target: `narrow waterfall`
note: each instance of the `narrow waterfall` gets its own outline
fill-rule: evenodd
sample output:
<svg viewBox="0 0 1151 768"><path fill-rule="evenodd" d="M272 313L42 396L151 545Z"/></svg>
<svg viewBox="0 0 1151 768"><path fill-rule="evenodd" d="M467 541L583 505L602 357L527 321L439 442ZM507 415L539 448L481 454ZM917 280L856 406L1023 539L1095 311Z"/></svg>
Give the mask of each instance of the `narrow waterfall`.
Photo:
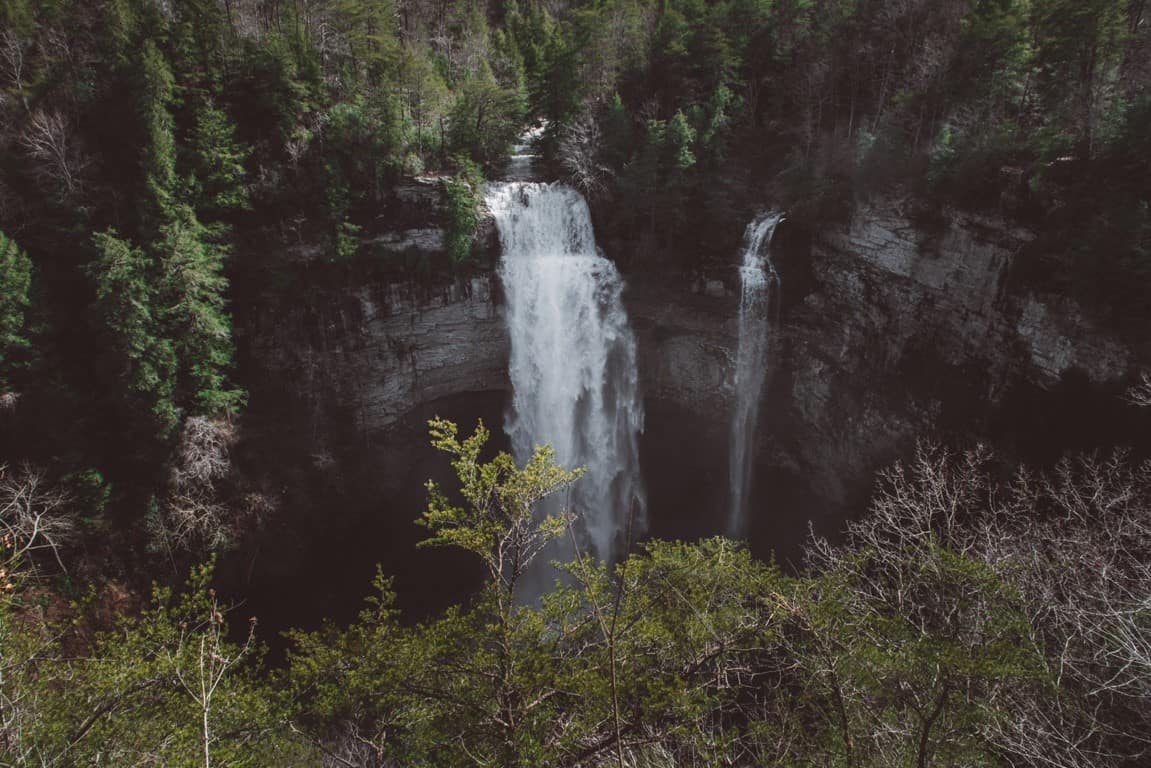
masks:
<svg viewBox="0 0 1151 768"><path fill-rule="evenodd" d="M586 200L574 189L558 184L510 182L488 184L487 203L496 220L503 251L499 272L506 295L506 314L511 346L509 371L514 396L506 425L517 460L524 461L538 444L551 443L561 466L585 466L588 472L574 485L570 502L579 515L576 528L581 550L612 562L624 553L628 531L638 535L644 527L644 499L638 463L638 437L644 422L638 382L635 342L621 299L623 281L614 264L598 253ZM548 559L566 559L572 555L569 543L544 556ZM551 580L537 573L537 592L547 587Z"/></svg>
<svg viewBox="0 0 1151 768"><path fill-rule="evenodd" d="M746 228L740 270L741 294L738 348L734 380L736 402L731 431L729 475L731 501L729 533L737 538L746 534L748 497L750 490L754 440L761 396L767 370L769 346L769 327L772 292L778 287L779 279L770 258L770 244L776 228L783 217L783 213L771 212L758 217Z"/></svg>

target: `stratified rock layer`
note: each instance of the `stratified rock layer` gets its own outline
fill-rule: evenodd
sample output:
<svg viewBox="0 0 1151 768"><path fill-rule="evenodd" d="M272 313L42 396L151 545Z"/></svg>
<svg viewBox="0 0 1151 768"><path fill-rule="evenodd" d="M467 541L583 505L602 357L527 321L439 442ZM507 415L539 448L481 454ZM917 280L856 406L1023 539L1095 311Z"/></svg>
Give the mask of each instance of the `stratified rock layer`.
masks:
<svg viewBox="0 0 1151 768"><path fill-rule="evenodd" d="M492 301L494 275L483 273L432 287L406 283L339 288L315 293L305 302L281 302L273 298L254 315L252 328L246 329L260 373L276 381L293 395L300 407L323 413L342 412L352 418L356 431L369 436L385 430L418 405L449 395L507 388L507 340L501 309Z"/></svg>
<svg viewBox="0 0 1151 768"><path fill-rule="evenodd" d="M994 218L953 212L929 233L916 226L897 200L886 200L859 208L849 226L826 229L799 247L777 248L783 307L756 436L751 516L774 521L758 533L773 542L806 536L806 520L834 522L868 496L875 469L908 451L914 438L942 426L980 437L992 413L1021 385L1049 392L1073 373L1100 387L1116 390L1146 359L1096 323L1090 312L1067 297L1039 291L1016 277L1015 265L1031 234ZM447 396L507 390L508 340L495 276L482 270L474 276L421 287L409 282L359 284L353 279L310 292L306 301L290 300L272 290L245 315L244 336L254 366L253 409L269 402L297 412L292 424L307 423L314 456L323 456L342 443L360 461L369 442L389 460L372 482L391 489L421 482L395 443L420 439L410 424L393 432L406 416ZM624 300L635 329L640 380L648 414L641 456L656 535L697 535L722 531L727 461L726 429L732 414L738 304L733 254L731 271L693 278L672 274L628 274ZM378 245L433 250L443 235L411 215L394 234L373 235ZM430 181L412 190L422 206L434 188Z"/></svg>

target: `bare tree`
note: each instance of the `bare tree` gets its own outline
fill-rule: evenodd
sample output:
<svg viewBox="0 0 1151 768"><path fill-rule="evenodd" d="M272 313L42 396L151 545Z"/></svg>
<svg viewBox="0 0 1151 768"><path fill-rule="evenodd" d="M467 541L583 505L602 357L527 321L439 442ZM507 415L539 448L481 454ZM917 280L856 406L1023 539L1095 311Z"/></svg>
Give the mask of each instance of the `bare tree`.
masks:
<svg viewBox="0 0 1151 768"><path fill-rule="evenodd" d="M58 488L47 486L44 471L26 466L14 471L0 464L0 754L12 760L14 765L53 765L53 761L43 759L30 735L40 715L43 687L36 682L37 667L60 639L46 623L33 615L41 608L21 603L17 595L34 575L38 554L50 552L63 571L61 551L76 533L68 495ZM18 630L14 622L28 622Z"/></svg>
<svg viewBox="0 0 1151 768"><path fill-rule="evenodd" d="M5 546L0 550L1 564L10 571L19 561L24 567L35 568L35 557L40 553L50 553L61 569L66 571L60 552L75 535L76 526L71 507L71 498L64 490L46 485L44 471L27 465L14 471L0 464L0 530Z"/></svg>
<svg viewBox="0 0 1151 768"><path fill-rule="evenodd" d="M61 199L68 197L78 190L86 160L73 142L67 118L59 111L38 110L32 112L20 138L20 143L29 157L37 162L36 171L41 180L56 192Z"/></svg>
<svg viewBox="0 0 1151 768"><path fill-rule="evenodd" d="M239 516L225 501L222 487L232 472L230 449L237 437L233 424L224 419L194 416L185 421L175 459L169 475L168 491L163 506L163 535L181 550L213 549L226 546L233 540L240 522Z"/></svg>
<svg viewBox="0 0 1151 768"><path fill-rule="evenodd" d="M206 627L197 627L194 632L183 626L175 652L169 652L169 658L180 686L197 706L200 716L201 757L204 768L212 768L212 745L218 738L214 732L212 714L214 698L224 679L252 650L256 622L254 618L250 621L248 634L244 643L237 648L231 648L226 642L227 626L215 594L212 590L210 610Z"/></svg>
<svg viewBox="0 0 1151 768"><path fill-rule="evenodd" d="M912 460L884 472L870 515L850 526L844 548L817 541L814 550L817 563L851 573L854 585L867 600L895 600L900 614L925 634L940 615L964 616L949 596L924 583L923 567L941 548L990 565L1006 585L1016 589L1018 604L1028 618L1033 655L1045 665L1040 675L1000 679L975 702L994 702L997 715L982 726L982 738L1013 765L1081 767L1129 764L1151 753L1151 463L1137 462L1125 451L1065 459L1048 474L1019 471L1011 482L1000 481L992 455L981 449L957 455L935 446L921 445ZM947 635L961 638L977 631L974 621L961 621ZM983 589L963 596L964 602L987 600ZM988 615L981 609L969 614L973 619ZM874 731L871 739L886 738Z"/></svg>
<svg viewBox="0 0 1151 768"><path fill-rule="evenodd" d="M384 739L379 736L365 736L355 723L348 723L330 744L319 741L293 727L296 733L303 736L323 753L322 768L393 768L396 764L385 756L382 746Z"/></svg>
<svg viewBox="0 0 1151 768"><path fill-rule="evenodd" d="M559 162L567 173L573 185L586 195L593 196L603 192L606 187L606 181L612 171L600 159L601 134L599 124L591 109L586 109L565 128L559 143Z"/></svg>
<svg viewBox="0 0 1151 768"><path fill-rule="evenodd" d="M20 95L21 102L27 110L27 99L24 93L24 76L26 64L27 43L23 40L12 30L6 30L0 33L0 71L10 83L13 90ZM0 94L0 100L4 96Z"/></svg>
<svg viewBox="0 0 1151 768"><path fill-rule="evenodd" d="M1141 373L1139 382L1128 390L1126 394L1126 398L1129 403L1138 407L1151 407L1151 373Z"/></svg>

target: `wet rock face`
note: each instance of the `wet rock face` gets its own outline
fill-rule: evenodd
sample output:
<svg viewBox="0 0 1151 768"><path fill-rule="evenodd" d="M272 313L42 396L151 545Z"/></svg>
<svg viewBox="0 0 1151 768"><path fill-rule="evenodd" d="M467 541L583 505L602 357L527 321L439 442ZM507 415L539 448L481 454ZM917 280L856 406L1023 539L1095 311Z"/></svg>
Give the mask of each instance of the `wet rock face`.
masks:
<svg viewBox="0 0 1151 768"><path fill-rule="evenodd" d="M775 448L812 480L819 496L838 504L867 493L866 483L873 470L907 449L912 439L942 426L980 437L988 416L1010 392L1023 384L1049 390L1075 371L1097 386L1116 385L1131 373L1135 360L1120 342L1095 326L1086 312L1068 298L1037 292L1013 280L1012 263L1032 234L992 218L951 212L945 226L930 233L916 227L897 201L885 201L857 211L850 226L817 233L804 265L786 259L780 267L786 294L789 269L807 268L815 279L806 295L794 299L782 327L780 374L768 398L787 409L769 432L776 437Z"/></svg>
<svg viewBox="0 0 1151 768"><path fill-rule="evenodd" d="M493 274L481 274L430 288L404 282L387 285L353 286L318 294L305 305L270 302L254 317L254 326L248 332L259 372L295 394L301 406L328 413L333 421L353 423L355 432L366 435L382 432L420 404L450 395L507 388L507 343L501 309L493 300Z"/></svg>
<svg viewBox="0 0 1151 768"><path fill-rule="evenodd" d="M704 294L683 280L659 281L651 275L633 275L629 278L625 298L630 319L636 334L641 383L646 399L664 401L725 422L734 394L734 363L738 337L736 310L738 303L714 286ZM714 280L710 283L722 285L722 281Z"/></svg>
<svg viewBox="0 0 1151 768"><path fill-rule="evenodd" d="M988 364L996 384L1019 374L1050 386L1071 368L1084 369L1097 384L1123 377L1130 363L1126 349L1097 329L1075 302L1059 296L1039 294L1012 283L1012 263L1016 254L1032 237L1031 233L991 218L953 212L944 231L931 235L916 228L894 200L858 210L851 227L819 233L811 255L825 289L806 298L814 310L821 310L820 301L829 296L849 318L859 318L857 330L874 335L892 359L913 343L928 341L941 360L956 366L975 360Z"/></svg>
<svg viewBox="0 0 1151 768"><path fill-rule="evenodd" d="M415 548L427 533L414 522L426 503L425 482L431 477L450 486L450 466L428 442L427 420L436 415L455 420L469 433L480 417L494 430L493 445L506 448L500 426L507 380L507 343L501 308L493 295L495 277L486 273L431 285L408 282L362 282L349 272L345 281L310 282L302 293L270 289L241 315L243 365L250 394L241 462L250 477L278 499L277 512L251 544L222 565L272 627L296 626L319 617L353 618L378 562L393 576L407 615L420 616L453 603L476 585L472 561ZM318 564L326 577L313 579Z"/></svg>
<svg viewBox="0 0 1151 768"><path fill-rule="evenodd" d="M435 253L444 250L445 234L443 228L414 228L396 232L386 233L366 240L365 245L369 247L374 246L382 251L394 253L403 253L411 251Z"/></svg>
<svg viewBox="0 0 1151 768"><path fill-rule="evenodd" d="M1084 371L1092 382L1106 382L1120 377L1132 365L1132 356L1124 346L1098 330L1075 303L1057 296L1044 296L1027 295L1018 305L1019 314L1013 329L1025 346L1031 366L1038 373L1040 382L1047 384L1056 380L1069 370L1076 369Z"/></svg>

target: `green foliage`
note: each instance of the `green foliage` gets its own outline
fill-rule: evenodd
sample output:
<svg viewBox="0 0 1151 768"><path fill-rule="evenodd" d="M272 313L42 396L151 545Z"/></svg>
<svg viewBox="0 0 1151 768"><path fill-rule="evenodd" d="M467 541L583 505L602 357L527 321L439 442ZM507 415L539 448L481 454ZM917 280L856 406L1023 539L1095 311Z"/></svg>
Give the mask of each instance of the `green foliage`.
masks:
<svg viewBox="0 0 1151 768"><path fill-rule="evenodd" d="M252 150L236 141L234 128L225 113L208 103L199 110L192 138L193 161L191 197L195 208L205 217L217 218L229 211L250 209L245 165Z"/></svg>
<svg viewBox="0 0 1151 768"><path fill-rule="evenodd" d="M19 591L0 594L0 629L12 675L3 676L5 701L20 701L21 730L5 730L5 736L16 736L16 743L6 742L6 754L18 765L87 765L109 760L129 765L142 755L168 766L253 765L305 765L315 757L280 729L291 709L288 700L257 674L257 652L251 636L237 643L227 640L226 610L209 586L212 570L207 566L193 570L184 593L156 588L151 605L138 615L120 617L115 629L98 633L83 657L65 651L60 639L70 628L50 623L43 614L24 602Z"/></svg>
<svg viewBox="0 0 1151 768"><path fill-rule="evenodd" d="M244 393L229 386L227 376L232 363L232 342L224 295L227 283L223 275L224 246L213 243L188 206L174 205L173 218L160 226L152 258L108 230L93 238L98 255L90 268L96 291L95 313L113 353L111 373L128 387L121 401L129 424L138 422L141 414L146 414L147 433L164 443L173 437L181 412L216 414L235 412L244 402ZM112 391L119 394L120 383L114 383Z"/></svg>
<svg viewBox="0 0 1151 768"><path fill-rule="evenodd" d="M162 324L180 363L179 381L181 400L194 412L210 414L235 413L243 404L245 397L242 391L229 387L228 377L233 355L230 320L225 308L226 279L223 273L226 248L211 241L189 207L178 206L173 219L160 228L160 238L154 247L163 270L159 294L163 302Z"/></svg>
<svg viewBox="0 0 1151 768"><path fill-rule="evenodd" d="M11 370L13 354L28 346L26 335L26 314L29 307L32 272L32 263L27 254L20 249L16 242L0 231L0 388L5 384Z"/></svg>
<svg viewBox="0 0 1151 768"><path fill-rule="evenodd" d="M360 227L347 221L339 223L337 228L335 249L337 257L344 260L353 259L360 247Z"/></svg>
<svg viewBox="0 0 1151 768"><path fill-rule="evenodd" d="M433 532L424 544L456 546L475 554L483 560L494 583L505 587L508 593L514 592L516 582L534 555L544 543L562 534L566 528L567 516L562 514L538 519L537 507L545 499L575 482L583 470L567 470L554 463L554 450L547 446L538 447L524 468L518 468L511 454L500 452L489 462L481 462L481 455L490 433L480 421L471 436L460 442L455 423L436 418L429 422L433 446L452 457L451 464L460 482L459 491L465 502L464 508L454 505L435 483L428 482L429 504L419 522ZM509 562L508 557L519 558Z"/></svg>
<svg viewBox="0 0 1151 768"><path fill-rule="evenodd" d="M261 670L254 620L229 633L227 611L211 587L212 563L193 569L183 592L156 586L149 606L117 616L114 628L94 629L85 623L93 598L65 609L32 585L24 558L43 531L0 537L0 645L6 653L0 693L7 714L0 727L7 759L17 765L85 765L109 759L123 765L145 753L164 765L316 765L323 755L367 756L377 764L538 766L543 765L996 765L1037 753L1140 755L1147 721L1146 608L1138 598L1145 588L1149 474L1123 457L1084 457L1044 477L1001 482L990 476L986 452L954 456L929 445L883 474L869 514L849 524L841 543L811 542L807 572L789 577L752 556L745 546L718 537L691 543L650 541L612 568L583 556L563 565L568 578L531 604L516 598L516 578L545 543L568 528L569 515L541 519L539 505L581 474L558 467L544 446L521 468L504 452L485 460L486 428L461 439L455 423L430 421L432 443L451 458L461 504L432 482L423 523L432 531L428 544L462 548L484 561L489 574L478 595L419 624L405 623L394 607L392 584L380 570L357 622L290 634L292 649L282 674ZM1036 717L1058 728L1035 729Z"/></svg>
<svg viewBox="0 0 1151 768"><path fill-rule="evenodd" d="M380 200L384 173L389 169L391 153L396 150L399 140L395 128L394 105L389 101L368 104L362 101L334 105L326 115L322 135L325 151L325 172L330 215L333 221L339 221L348 211L354 194L370 201Z"/></svg>
<svg viewBox="0 0 1151 768"><path fill-rule="evenodd" d="M144 135L143 166L147 190L156 216L164 215L171 204L176 181L174 124L169 108L174 98L175 80L164 55L151 39L144 43L138 62L138 107Z"/></svg>
<svg viewBox="0 0 1151 768"><path fill-rule="evenodd" d="M235 379L230 305L262 287L265 263L282 270L281 247L255 248L275 232L317 233L346 261L384 215L398 174L458 168L446 182L448 255L454 268L470 259L482 195L482 166L497 166L528 118L549 120L544 149L550 157L573 120L598 120L596 219L609 242L668 261L730 256L732 220L772 199L814 230L874 190L910 191L931 203L994 207L1044 224L1039 241L1016 261L1039 280L1107 310L1136 339L1151 291L1151 106L1146 91L1147 24L1140 4L1100 0L978 0L964 4L786 0L601 0L594 2L284 3L0 0L0 132L8 152L0 166L0 228L19 234L21 247L0 233L0 386L34 394L44 416L4 442L58 459L61 485L94 529L134 542L182 418L239 414L245 398ZM569 516L537 517L536 504L577 479L542 448L525 468L503 455L484 461L484 429L464 440L444 421L433 432L461 476L460 502L434 486L425 517L432 543L466 549L488 565L488 582L470 602L413 627L396 617L388 582L357 623L294 636L296 648L283 681L257 669L254 646L228 640L202 570L186 596L158 592L156 606L104 633L50 621L8 538L0 542L1 729L19 722L19 740L0 730L4 760L22 764L200 764L239 765L317 765L314 744L371 749L371 760L413 765L678 764L989 764L1017 758L995 734L1051 697L1060 703L1050 730L1074 733L1096 755L1124 753L1123 726L1143 722L1134 681L1112 696L1108 684L1124 633L1145 630L1146 610L1090 630L1109 605L1091 605L1071 632L1049 618L1051 599L1092 591L1018 576L1041 563L1076 564L1051 542L1044 558L996 557L977 543L898 527L856 528L811 571L789 580L730 542L650 543L613 569L581 559L567 565L566 582L533 606L516 602L516 584L526 564L565 529ZM206 735L193 676L228 658ZM1090 654L1084 631L1107 651L1091 668L1060 677L1047 672ZM65 206L43 181L54 174L83 180ZM1045 530L1038 512L1002 543ZM955 506L976 517L980 504L967 497ZM1077 722L1106 724L1084 736ZM905 506L931 509L930 495Z"/></svg>
<svg viewBox="0 0 1151 768"><path fill-rule="evenodd" d="M452 266L457 268L465 264L470 260L472 247L476 231L480 222L480 206L483 200L483 190L484 180L482 172L478 165L465 158L457 158L456 162L458 170L456 175L445 180L446 211L447 223L445 240L449 260Z"/></svg>
<svg viewBox="0 0 1151 768"><path fill-rule="evenodd" d="M439 153L440 134L433 129L441 122L448 103L449 90L425 47L405 47L401 53L398 65L397 79L403 102L406 143L406 149L420 159L421 163L426 158Z"/></svg>
<svg viewBox="0 0 1151 768"><path fill-rule="evenodd" d="M107 336L112 353L108 358L116 378L128 390L124 399L126 412L136 414L133 423L142 415L147 425L147 431L154 439L166 440L172 436L177 425L178 415L174 400L176 388L177 356L173 343L162 336L161 321L154 310L155 292L149 273L149 261L143 252L118 237L113 229L94 236L97 256L90 269L96 292L95 313Z"/></svg>
<svg viewBox="0 0 1151 768"><path fill-rule="evenodd" d="M499 85L485 62L477 74L464 80L459 86L458 94L449 114L450 124L449 147L452 152L464 154L480 163L492 162L504 156L520 132L525 112L522 94L516 90Z"/></svg>
<svg viewBox="0 0 1151 768"><path fill-rule="evenodd" d="M111 490L105 478L97 469L88 468L69 474L62 479L63 483L69 490L75 500L77 507L88 520L97 520L103 514L110 500Z"/></svg>

